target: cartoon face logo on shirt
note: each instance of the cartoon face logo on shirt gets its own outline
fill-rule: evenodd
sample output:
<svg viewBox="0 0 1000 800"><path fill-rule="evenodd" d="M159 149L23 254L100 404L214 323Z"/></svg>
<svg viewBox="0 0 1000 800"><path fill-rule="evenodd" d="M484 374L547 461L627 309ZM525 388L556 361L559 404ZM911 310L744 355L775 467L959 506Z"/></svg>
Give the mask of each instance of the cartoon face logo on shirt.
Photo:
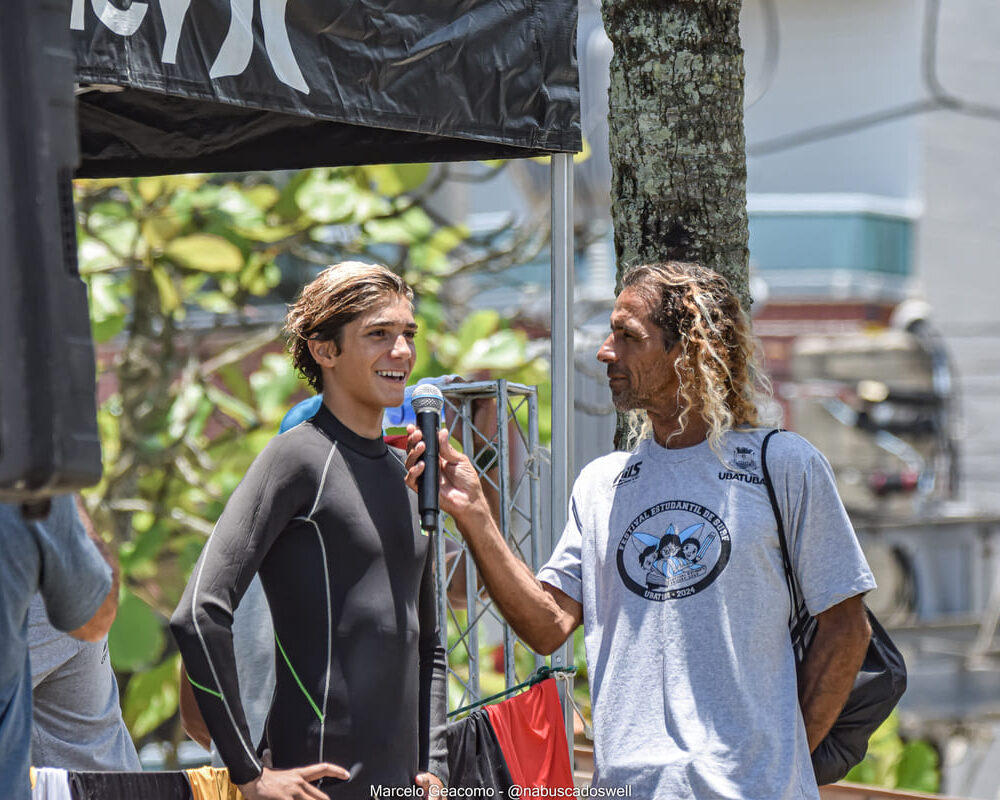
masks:
<svg viewBox="0 0 1000 800"><path fill-rule="evenodd" d="M675 500L661 503L643 511L627 527L617 547L617 561L619 573L626 587L636 594L652 601L673 600L693 595L710 585L725 567L729 560L731 545L729 532L722 520L710 510L696 503Z"/></svg>

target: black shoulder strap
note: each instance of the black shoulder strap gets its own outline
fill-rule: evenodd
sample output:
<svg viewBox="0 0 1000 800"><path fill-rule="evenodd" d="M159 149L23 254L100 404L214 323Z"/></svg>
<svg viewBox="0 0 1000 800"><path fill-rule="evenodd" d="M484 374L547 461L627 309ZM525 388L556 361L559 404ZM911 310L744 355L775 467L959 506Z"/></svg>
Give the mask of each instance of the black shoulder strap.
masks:
<svg viewBox="0 0 1000 800"><path fill-rule="evenodd" d="M774 429L769 432L763 440L761 447L761 463L764 480L770 502L776 523L778 535L786 578L792 598L792 606L793 610L799 606L793 571L781 512L779 507L773 482L768 468L766 455L769 442L774 435L782 431L784 429Z"/></svg>
<svg viewBox="0 0 1000 800"><path fill-rule="evenodd" d="M790 597L790 607L789 626L797 661L801 664L815 628L815 620L809 615L802 598L791 562L785 529L773 482L767 464L766 453L769 440L784 429L774 429L766 435L761 446L761 463L764 480L775 519L787 585Z"/></svg>

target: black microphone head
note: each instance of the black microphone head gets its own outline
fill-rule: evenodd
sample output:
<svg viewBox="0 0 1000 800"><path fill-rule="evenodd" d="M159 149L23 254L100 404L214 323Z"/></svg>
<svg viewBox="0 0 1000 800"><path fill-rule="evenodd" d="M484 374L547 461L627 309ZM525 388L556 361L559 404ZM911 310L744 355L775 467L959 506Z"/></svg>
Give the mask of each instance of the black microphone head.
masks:
<svg viewBox="0 0 1000 800"><path fill-rule="evenodd" d="M432 384L426 383L420 383L414 390L411 397L411 403L415 413L419 414L423 411L432 411L440 414L442 410L444 401L442 393L438 387Z"/></svg>

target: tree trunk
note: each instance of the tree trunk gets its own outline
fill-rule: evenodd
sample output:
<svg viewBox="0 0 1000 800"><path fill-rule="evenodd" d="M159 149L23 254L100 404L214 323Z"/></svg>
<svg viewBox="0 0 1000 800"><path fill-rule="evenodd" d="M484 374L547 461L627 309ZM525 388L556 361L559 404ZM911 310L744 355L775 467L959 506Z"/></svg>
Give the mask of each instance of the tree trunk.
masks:
<svg viewBox="0 0 1000 800"><path fill-rule="evenodd" d="M619 278L624 267L670 259L699 262L727 276L745 306L749 309L745 145L743 126L743 53L739 36L740 0L603 0L605 30L615 49L610 71L609 108L609 144L612 167L612 213Z"/></svg>
<svg viewBox="0 0 1000 800"><path fill-rule="evenodd" d="M745 308L749 310L745 140L743 128L744 69L739 30L740 0L603 0L604 26L615 51L610 66L609 111L609 149L612 168L611 204L619 286L623 270L630 266L664 260L692 261L708 266L727 277ZM635 413L619 414L614 446L627 449L635 445L642 419Z"/></svg>

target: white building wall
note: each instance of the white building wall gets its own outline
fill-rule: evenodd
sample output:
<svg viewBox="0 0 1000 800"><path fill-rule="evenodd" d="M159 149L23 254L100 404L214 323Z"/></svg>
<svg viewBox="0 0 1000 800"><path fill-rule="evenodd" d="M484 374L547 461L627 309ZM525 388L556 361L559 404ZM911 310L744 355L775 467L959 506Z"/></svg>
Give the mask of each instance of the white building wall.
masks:
<svg viewBox="0 0 1000 800"><path fill-rule="evenodd" d="M754 155L755 151L793 135L875 114L920 98L920 12L912 0L840 0L831 4L806 0L745 0L741 21L747 76L745 125L748 148L748 191L752 193L845 193L910 198L918 194L919 123L912 117L785 149L770 155Z"/></svg>
<svg viewBox="0 0 1000 800"><path fill-rule="evenodd" d="M997 423L1000 410L1000 46L1000 5L993 0L950 0L941 4L941 22L938 39L938 79L948 92L971 103L991 105L997 115L991 119L950 111L933 112L922 119L922 167L924 212L919 226L915 258L918 290L932 303L934 325L942 332L955 363L964 418L962 441L963 498L980 508L1000 509L1000 427Z"/></svg>

